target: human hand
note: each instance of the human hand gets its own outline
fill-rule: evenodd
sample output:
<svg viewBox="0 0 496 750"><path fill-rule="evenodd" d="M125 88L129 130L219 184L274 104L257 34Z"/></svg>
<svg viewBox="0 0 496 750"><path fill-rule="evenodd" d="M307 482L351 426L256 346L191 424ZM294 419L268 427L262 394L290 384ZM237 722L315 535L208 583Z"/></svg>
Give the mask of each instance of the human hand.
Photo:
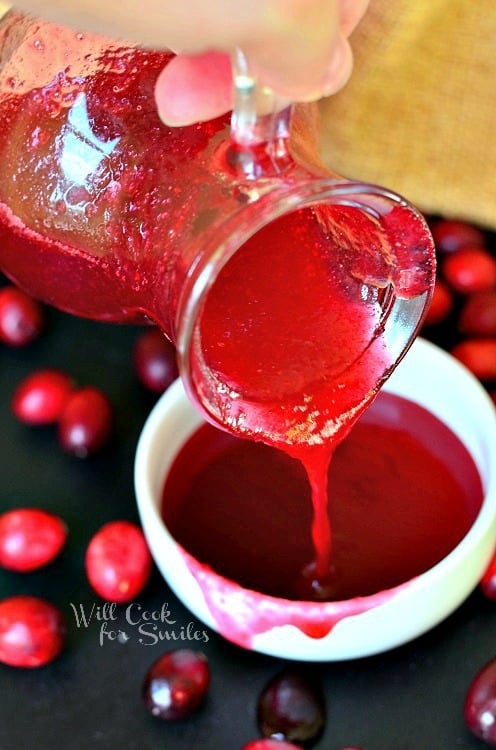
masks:
<svg viewBox="0 0 496 750"><path fill-rule="evenodd" d="M95 0L19 0L18 6L29 12L86 30L103 33L156 49L169 48L179 53L158 78L156 89L157 104L162 120L171 125L182 125L213 118L231 109L233 91L230 56L236 47L242 48L254 77L283 97L293 101L314 100L336 92L346 83L352 68L352 55L348 38L366 10L368 0L240 0L141 0L123 0L117 5Z"/></svg>

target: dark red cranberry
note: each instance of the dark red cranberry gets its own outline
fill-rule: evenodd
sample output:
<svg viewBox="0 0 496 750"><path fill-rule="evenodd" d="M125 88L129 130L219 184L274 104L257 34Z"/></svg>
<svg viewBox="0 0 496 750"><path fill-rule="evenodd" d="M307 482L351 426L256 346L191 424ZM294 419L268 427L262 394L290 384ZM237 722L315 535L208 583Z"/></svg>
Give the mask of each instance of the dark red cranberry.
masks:
<svg viewBox="0 0 496 750"><path fill-rule="evenodd" d="M322 733L325 723L325 705L323 696L320 689L315 683L308 680L300 673L287 670L277 675L265 688L260 695L258 703L258 722L260 730L263 736L296 743L308 747L314 744Z"/></svg>
<svg viewBox="0 0 496 750"><path fill-rule="evenodd" d="M179 649L166 654L153 663L145 677L143 685L143 698L146 706L153 716L166 720L174 720L186 718L200 707L204 701L207 693L210 681L210 672L207 659L204 654L187 649Z"/></svg>
<svg viewBox="0 0 496 750"><path fill-rule="evenodd" d="M258 739L250 742L243 747L242 750L301 750L301 745L295 745L295 744L279 740L268 738Z"/></svg>
<svg viewBox="0 0 496 750"><path fill-rule="evenodd" d="M456 292L463 294L468 294L492 289L496 287L496 260L486 249L474 247L467 247L446 257L442 265L442 271L445 279Z"/></svg>
<svg viewBox="0 0 496 750"><path fill-rule="evenodd" d="M31 668L43 666L57 657L63 648L66 630L64 618L59 610L49 602L32 596L13 596L0 602L0 661L11 666Z"/></svg>
<svg viewBox="0 0 496 750"><path fill-rule="evenodd" d="M451 351L452 355L458 359L479 379L485 381L490 381L496 379L496 337L492 338L476 338L466 339L457 344Z"/></svg>
<svg viewBox="0 0 496 750"><path fill-rule="evenodd" d="M12 346L22 347L30 343L40 335L44 322L43 308L38 302L16 287L11 286L0 288L0 341Z"/></svg>
<svg viewBox="0 0 496 750"><path fill-rule="evenodd" d="M142 591L150 575L152 564L151 556L142 530L136 525L128 521L114 521L103 526L92 538L87 548L85 559L86 572L89 582L97 594L106 600L119 603L130 601Z"/></svg>
<svg viewBox="0 0 496 750"><path fill-rule="evenodd" d="M90 386L73 391L68 397L59 419L59 439L62 446L65 450L79 457L83 458L100 450L107 442L112 434L113 422L113 412L111 403L105 394L97 388Z"/></svg>
<svg viewBox="0 0 496 750"><path fill-rule="evenodd" d="M47 369L35 372L26 377L18 386L13 394L12 405L12 410L15 416L22 422L33 425L40 425L53 423L58 421L69 396L73 389L72 379L66 374L58 370Z"/></svg>
<svg viewBox="0 0 496 750"><path fill-rule="evenodd" d="M468 246L473 246L484 247L486 243L486 238L484 232L477 227L462 221L443 219L434 223L431 229L436 248L443 253L449 253L454 252Z"/></svg>
<svg viewBox="0 0 496 750"><path fill-rule="evenodd" d="M496 554L494 554L480 582L480 587L485 596L490 599L496 600Z"/></svg>
<svg viewBox="0 0 496 750"><path fill-rule="evenodd" d="M465 302L460 313L458 324L459 331L466 335L491 336L496 336L496 290L481 292L469 296Z"/></svg>
<svg viewBox="0 0 496 750"><path fill-rule="evenodd" d="M163 393L179 375L178 371L175 348L159 329L153 328L142 333L135 342L133 353L133 361L136 374L143 385L148 389L157 393Z"/></svg>
<svg viewBox="0 0 496 750"><path fill-rule="evenodd" d="M447 318L451 311L453 306L453 295L449 288L442 280L438 279L436 282L433 293L432 299L425 318L425 325L434 325L442 322Z"/></svg>
<svg viewBox="0 0 496 750"><path fill-rule="evenodd" d="M36 508L21 508L8 511L0 516L0 565L4 568L21 572L25 572L37 569L49 563L59 554L65 543L67 535L67 529L64 523L58 516Z"/></svg>
<svg viewBox="0 0 496 750"><path fill-rule="evenodd" d="M329 601L336 599L337 591L337 576L335 568L331 566L326 574L321 574L317 569L317 564L313 561L305 565L301 570L295 581L293 586L294 592L298 599L305 601Z"/></svg>
<svg viewBox="0 0 496 750"><path fill-rule="evenodd" d="M475 736L491 745L496 745L496 659L493 659L484 666L476 676L472 682L467 693L464 705L464 716L467 727Z"/></svg>

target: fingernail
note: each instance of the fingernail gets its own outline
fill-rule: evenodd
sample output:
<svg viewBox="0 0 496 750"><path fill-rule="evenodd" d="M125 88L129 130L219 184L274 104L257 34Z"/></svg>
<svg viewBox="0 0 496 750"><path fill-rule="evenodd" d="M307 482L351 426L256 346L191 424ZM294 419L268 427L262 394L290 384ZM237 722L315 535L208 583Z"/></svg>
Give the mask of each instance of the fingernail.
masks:
<svg viewBox="0 0 496 750"><path fill-rule="evenodd" d="M179 118L175 118L173 114L159 110L158 113L159 117L163 124L169 127L185 127L192 124L193 122L197 122L200 120L196 119L190 121L186 121Z"/></svg>
<svg viewBox="0 0 496 750"><path fill-rule="evenodd" d="M348 41L341 35L337 41L332 58L322 84L321 97L329 96L335 93L343 87L351 75L353 59L351 48Z"/></svg>

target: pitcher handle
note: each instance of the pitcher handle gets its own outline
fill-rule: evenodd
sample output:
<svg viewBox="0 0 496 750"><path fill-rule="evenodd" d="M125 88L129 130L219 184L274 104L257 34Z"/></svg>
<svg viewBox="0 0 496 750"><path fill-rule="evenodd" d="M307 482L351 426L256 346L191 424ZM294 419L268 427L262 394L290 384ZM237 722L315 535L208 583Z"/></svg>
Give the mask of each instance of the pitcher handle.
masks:
<svg viewBox="0 0 496 750"><path fill-rule="evenodd" d="M231 138L240 147L249 148L263 142L268 143L288 138L293 105L291 101L279 96L270 88L259 84L249 69L246 57L238 47L232 56L233 81L234 85L234 106L231 119Z"/></svg>

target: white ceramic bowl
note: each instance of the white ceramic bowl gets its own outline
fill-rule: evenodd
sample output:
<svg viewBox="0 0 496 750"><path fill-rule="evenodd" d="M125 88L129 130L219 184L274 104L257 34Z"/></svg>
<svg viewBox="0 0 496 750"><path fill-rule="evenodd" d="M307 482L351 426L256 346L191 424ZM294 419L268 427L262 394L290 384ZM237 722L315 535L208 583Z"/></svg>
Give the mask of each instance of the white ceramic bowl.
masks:
<svg viewBox="0 0 496 750"><path fill-rule="evenodd" d="M476 586L492 555L496 533L496 414L493 403L477 380L451 356L428 342L418 339L384 388L416 402L438 417L462 440L474 459L483 484L484 502L471 530L449 555L431 569L406 583L384 592L347 601L320 603L287 601L248 590L202 566L174 541L161 519L162 490L168 470L181 447L203 421L188 401L180 381L176 381L160 399L147 420L138 444L135 467L135 489L144 532L159 570L175 594L199 620L231 641L243 647L282 658L312 661L344 660L367 656L393 648L418 636L434 626L455 610Z"/></svg>

